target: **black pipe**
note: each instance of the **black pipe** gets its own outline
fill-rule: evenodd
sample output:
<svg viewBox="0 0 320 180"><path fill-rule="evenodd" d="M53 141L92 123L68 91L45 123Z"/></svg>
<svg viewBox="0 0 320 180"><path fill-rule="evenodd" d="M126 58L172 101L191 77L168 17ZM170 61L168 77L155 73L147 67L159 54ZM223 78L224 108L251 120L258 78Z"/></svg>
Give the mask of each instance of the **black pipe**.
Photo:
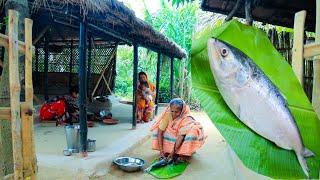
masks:
<svg viewBox="0 0 320 180"><path fill-rule="evenodd" d="M174 59L175 58L171 57L171 61L170 66L171 69L169 70L171 70L170 75L170 98L172 99L173 98L173 94L174 88L173 90L174 82Z"/></svg>
<svg viewBox="0 0 320 180"><path fill-rule="evenodd" d="M138 45L136 44L134 44L134 51L133 68L133 102L132 119L133 119L132 122L132 129L135 129L136 127L136 122L137 124L136 117L137 119L136 114L136 98L137 84L138 76L137 78L138 74Z"/></svg>
<svg viewBox="0 0 320 180"><path fill-rule="evenodd" d="M69 90L71 88L72 84L72 76L73 62L73 40L71 40L70 49L70 55L69 70Z"/></svg>
<svg viewBox="0 0 320 180"><path fill-rule="evenodd" d="M80 57L79 62L79 109L80 129L80 151L83 152L87 152L87 131L88 131L87 127L86 98L86 57L86 50L87 30L87 25L85 21L85 20L80 22L80 32L79 53Z"/></svg>
<svg viewBox="0 0 320 180"><path fill-rule="evenodd" d="M237 1L231 12L229 13L225 19L225 21L227 21L231 20L234 15L236 12L236 10L237 12L240 6L240 4L242 0L237 0Z"/></svg>
<svg viewBox="0 0 320 180"><path fill-rule="evenodd" d="M35 82L38 82L39 80L39 48L37 44L35 47Z"/></svg>
<svg viewBox="0 0 320 180"><path fill-rule="evenodd" d="M160 86L159 88L160 78L160 69L162 56L161 53L158 53L157 64L157 69L156 84L156 97L155 101L156 105L155 113L157 116L158 112L158 106L159 92Z"/></svg>
<svg viewBox="0 0 320 180"><path fill-rule="evenodd" d="M252 16L252 0L245 0L245 12L246 22L248 25L252 25L253 21Z"/></svg>
<svg viewBox="0 0 320 180"><path fill-rule="evenodd" d="M49 44L48 36L46 36L45 39L45 52L44 67L44 93L46 102L48 99L49 101L48 92L48 73L49 57L49 51L48 42Z"/></svg>
<svg viewBox="0 0 320 180"><path fill-rule="evenodd" d="M91 74L92 54L92 48L91 35L89 38L88 56L88 62L87 77L87 97L90 97L90 92L91 94L90 90Z"/></svg>

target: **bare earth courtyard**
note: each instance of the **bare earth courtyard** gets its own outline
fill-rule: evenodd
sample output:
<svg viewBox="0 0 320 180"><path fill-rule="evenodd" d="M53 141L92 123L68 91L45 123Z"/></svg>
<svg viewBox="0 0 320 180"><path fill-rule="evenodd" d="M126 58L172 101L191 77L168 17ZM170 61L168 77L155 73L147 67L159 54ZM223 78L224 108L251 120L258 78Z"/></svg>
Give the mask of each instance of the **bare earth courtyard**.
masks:
<svg viewBox="0 0 320 180"><path fill-rule="evenodd" d="M121 123L111 126L96 123L94 128L88 128L88 139L96 139L96 152L89 153L89 157L81 160L75 153L71 156L64 156L62 152L66 147L65 133L63 127L55 127L54 123L46 124L41 124L37 126L35 131L36 141L36 148L38 163L38 179L51 180L62 179L60 180L80 179L156 179L150 175L142 172L127 173L120 170L112 164L112 160L120 155L138 157L144 159L147 167L153 159L157 157L158 152L151 150L151 140L149 128L154 121L144 124L138 124L136 131L131 129L131 124L127 121L131 118L131 105L126 105L113 101L113 106L112 110L114 117L119 119ZM253 172L245 167L226 143L207 115L202 112L197 112L192 115L202 123L208 136L205 144L193 157L185 172L180 176L174 179L199 179L203 180L210 179L267 179L267 178Z"/></svg>

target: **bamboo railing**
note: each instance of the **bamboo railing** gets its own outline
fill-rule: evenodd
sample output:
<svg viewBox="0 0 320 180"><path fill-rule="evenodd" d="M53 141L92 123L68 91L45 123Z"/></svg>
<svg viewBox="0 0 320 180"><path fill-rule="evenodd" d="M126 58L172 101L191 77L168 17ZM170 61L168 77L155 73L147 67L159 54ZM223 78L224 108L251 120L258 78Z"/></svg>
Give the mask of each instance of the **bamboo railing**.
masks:
<svg viewBox="0 0 320 180"><path fill-rule="evenodd" d="M9 76L10 96L10 107L0 107L0 119L11 120L12 138L13 159L14 167L14 173L8 175L2 178L9 179L36 179L36 160L33 129L33 96L32 73L32 56L33 52L32 39L32 28L33 20L25 18L25 42L18 41L18 24L19 14L17 11L9 10L8 35L0 34L0 45L8 49ZM19 78L19 52L25 55L25 93L26 95L25 102L20 102L20 92L21 90Z"/></svg>
<svg viewBox="0 0 320 180"><path fill-rule="evenodd" d="M315 42L310 44L304 45L303 41L304 33L305 20L307 12L305 10L297 12L295 15L294 24L294 34L293 45L292 52L293 50L292 59L292 65L293 69L301 84L304 76L303 71L303 64L304 58L308 58L315 57L313 59L313 83L312 100L312 104L315 111L320 118L320 60L320 4L320 0L316 0L316 27L315 31L316 33L315 38Z"/></svg>

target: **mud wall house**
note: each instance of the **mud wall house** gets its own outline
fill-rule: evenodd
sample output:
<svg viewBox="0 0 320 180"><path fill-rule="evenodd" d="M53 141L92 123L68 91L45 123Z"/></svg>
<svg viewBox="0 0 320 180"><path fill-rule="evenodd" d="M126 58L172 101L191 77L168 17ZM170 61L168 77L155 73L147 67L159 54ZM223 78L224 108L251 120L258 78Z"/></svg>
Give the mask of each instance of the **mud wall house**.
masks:
<svg viewBox="0 0 320 180"><path fill-rule="evenodd" d="M109 94L113 91L116 74L116 53L118 45L132 45L134 52L134 56L132 62L134 64L133 85L136 90L138 55L138 48L141 47L149 49L158 53L158 70L160 69L161 56L166 56L170 57L172 61L176 58L181 59L186 56L185 51L173 42L160 33L156 31L149 25L135 16L134 12L121 3L115 0L28 0L29 15L33 22L33 44L35 47L35 52L33 60L33 83L35 94L42 95L47 99L52 95L59 95L68 93L69 87L79 83L80 95L80 107L84 107L86 98L92 96ZM86 116L81 116L86 114L86 108L80 108L80 123L84 134L82 134L82 145L85 146L87 128L86 123ZM1 20L5 19L6 15L6 5L10 0L1 0ZM4 58L4 48L0 52L2 61ZM102 78L101 74L104 74L103 80L96 86L97 82ZM159 85L160 72L158 71L157 84ZM135 106L133 106L133 117L135 117ZM133 128L136 124L135 118L133 118ZM15 6L16 1L12 1ZM12 146L8 142L7 146Z"/></svg>

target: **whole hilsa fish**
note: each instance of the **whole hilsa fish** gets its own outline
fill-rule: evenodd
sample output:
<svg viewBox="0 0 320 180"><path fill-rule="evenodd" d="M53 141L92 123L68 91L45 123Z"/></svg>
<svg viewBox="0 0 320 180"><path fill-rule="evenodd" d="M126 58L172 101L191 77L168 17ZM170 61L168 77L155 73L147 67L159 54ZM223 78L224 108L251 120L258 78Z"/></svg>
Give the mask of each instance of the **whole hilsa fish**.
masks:
<svg viewBox="0 0 320 180"><path fill-rule="evenodd" d="M220 93L228 106L237 117L247 126L258 134L271 141L281 148L294 151L305 175L309 177L309 170L305 158L314 155L313 153L304 146L300 133L293 116L288 107L287 101L278 89L257 65L251 59L238 49L226 43L212 38L208 40L208 53L211 70Z"/></svg>

